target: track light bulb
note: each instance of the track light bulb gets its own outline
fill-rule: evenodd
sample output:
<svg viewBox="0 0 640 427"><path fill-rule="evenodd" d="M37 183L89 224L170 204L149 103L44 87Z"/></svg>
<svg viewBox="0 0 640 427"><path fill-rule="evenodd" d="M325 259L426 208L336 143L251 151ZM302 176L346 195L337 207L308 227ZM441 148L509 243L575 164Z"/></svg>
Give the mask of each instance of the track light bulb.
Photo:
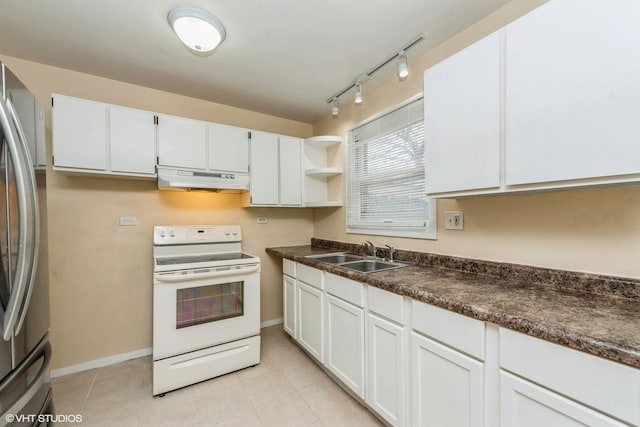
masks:
<svg viewBox="0 0 640 427"><path fill-rule="evenodd" d="M333 104L332 111L332 117L338 117L340 113L340 111L338 99L335 99Z"/></svg>
<svg viewBox="0 0 640 427"><path fill-rule="evenodd" d="M360 83L356 83L356 89L355 98L354 100L356 105L358 105L362 104L363 101L361 84Z"/></svg>
<svg viewBox="0 0 640 427"><path fill-rule="evenodd" d="M397 71L399 79L402 80L406 79L409 73L407 58L405 51L401 51L398 55L398 58Z"/></svg>

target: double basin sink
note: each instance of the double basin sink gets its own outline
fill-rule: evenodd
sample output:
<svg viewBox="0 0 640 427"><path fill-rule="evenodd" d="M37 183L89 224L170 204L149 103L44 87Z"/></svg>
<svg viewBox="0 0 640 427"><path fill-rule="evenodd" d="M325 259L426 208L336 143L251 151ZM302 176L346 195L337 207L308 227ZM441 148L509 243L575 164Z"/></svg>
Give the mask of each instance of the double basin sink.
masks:
<svg viewBox="0 0 640 427"><path fill-rule="evenodd" d="M409 264L392 261L383 260L378 258L367 257L344 252L334 253L318 255L311 255L306 258L312 258L318 261L342 267L347 269L364 273L368 273L404 267L408 266Z"/></svg>

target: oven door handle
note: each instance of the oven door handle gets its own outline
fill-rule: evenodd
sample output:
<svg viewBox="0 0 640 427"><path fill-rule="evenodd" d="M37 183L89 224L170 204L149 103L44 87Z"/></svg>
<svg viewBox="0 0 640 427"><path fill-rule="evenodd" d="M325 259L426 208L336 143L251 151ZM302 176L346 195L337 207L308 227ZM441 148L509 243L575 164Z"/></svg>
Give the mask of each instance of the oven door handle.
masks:
<svg viewBox="0 0 640 427"><path fill-rule="evenodd" d="M260 264L255 264L240 268L221 268L211 271L200 273L190 273L186 274L180 273L173 273L155 274L155 280L168 283L185 282L195 280L214 278L236 275L242 275L261 271L260 270Z"/></svg>

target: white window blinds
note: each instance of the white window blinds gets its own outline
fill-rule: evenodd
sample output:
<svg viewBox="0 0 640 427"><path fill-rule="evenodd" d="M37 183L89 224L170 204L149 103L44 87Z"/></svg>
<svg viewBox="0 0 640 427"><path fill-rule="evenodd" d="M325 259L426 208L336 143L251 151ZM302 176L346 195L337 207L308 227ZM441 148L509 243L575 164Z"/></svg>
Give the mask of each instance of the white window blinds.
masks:
<svg viewBox="0 0 640 427"><path fill-rule="evenodd" d="M428 227L430 210L425 188L423 99L420 98L351 130L348 145L347 182L347 229L356 232L360 229L372 230L379 229L389 230L424 231Z"/></svg>

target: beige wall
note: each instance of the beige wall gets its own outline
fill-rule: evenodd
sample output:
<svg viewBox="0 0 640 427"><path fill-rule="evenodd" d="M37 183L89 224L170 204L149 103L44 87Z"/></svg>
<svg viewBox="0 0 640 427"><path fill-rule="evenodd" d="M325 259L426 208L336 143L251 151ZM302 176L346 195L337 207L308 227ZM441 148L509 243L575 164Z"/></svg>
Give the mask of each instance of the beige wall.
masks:
<svg viewBox="0 0 640 427"><path fill-rule="evenodd" d="M620 276L640 277L640 187L629 187L558 192L515 196L504 196L438 201L438 240L406 239L359 235L345 233L345 210L316 210L314 218L314 233L316 237L358 243L368 238L380 246L387 241L399 248L458 256ZM425 69L504 25L544 2L543 0L516 0L419 58L409 57L411 74L405 82L399 82L395 76L383 82L377 87L364 86L364 102L359 108L353 105L351 92L341 99L341 116L335 119L330 116L314 125L314 134L342 134L352 126L423 91L422 74ZM463 210L465 231L443 230L444 210ZM344 178L335 178L331 184L332 191L344 197ZM337 164L343 161L344 152L342 148L334 153Z"/></svg>
<svg viewBox="0 0 640 427"><path fill-rule="evenodd" d="M243 232L243 249L262 258L261 320L265 321L282 318L280 260L266 255L264 247L307 243L313 234L312 211L306 209L242 208L240 194L193 193L157 191L155 181L143 181L72 176L52 171L49 166L47 178L51 317L51 340L54 348L52 368L61 368L109 356L150 347L152 343L152 229L154 225L179 224L240 224ZM301 137L311 136L311 125L248 111L8 57L0 57L34 93L47 112L46 120L49 156L51 131L50 93L58 93L154 111ZM139 224L134 227L118 227L118 216L136 216ZM269 224L257 225L257 216L268 216Z"/></svg>

